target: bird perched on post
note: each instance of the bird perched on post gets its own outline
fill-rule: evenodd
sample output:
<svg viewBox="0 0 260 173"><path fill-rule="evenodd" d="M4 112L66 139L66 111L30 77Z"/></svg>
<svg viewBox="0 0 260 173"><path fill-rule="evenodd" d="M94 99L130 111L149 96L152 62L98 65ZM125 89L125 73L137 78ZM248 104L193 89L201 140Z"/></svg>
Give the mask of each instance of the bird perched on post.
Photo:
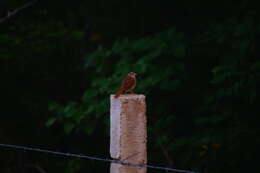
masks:
<svg viewBox="0 0 260 173"><path fill-rule="evenodd" d="M120 94L124 93L125 92L133 92L134 87L135 89L136 83L136 77L137 73L133 72L130 72L124 79L121 85L121 87L117 92L114 97L117 98L121 95Z"/></svg>

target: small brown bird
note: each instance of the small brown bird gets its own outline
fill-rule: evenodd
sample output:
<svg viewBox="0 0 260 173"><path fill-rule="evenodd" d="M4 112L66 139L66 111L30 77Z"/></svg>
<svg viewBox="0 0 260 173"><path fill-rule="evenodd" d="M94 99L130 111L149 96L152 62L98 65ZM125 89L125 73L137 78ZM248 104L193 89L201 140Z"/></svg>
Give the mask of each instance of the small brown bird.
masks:
<svg viewBox="0 0 260 173"><path fill-rule="evenodd" d="M133 72L130 72L124 79L121 85L121 87L117 92L114 97L117 98L121 95L120 94L124 93L125 92L133 92L132 90L135 88L136 84L136 77L137 73Z"/></svg>

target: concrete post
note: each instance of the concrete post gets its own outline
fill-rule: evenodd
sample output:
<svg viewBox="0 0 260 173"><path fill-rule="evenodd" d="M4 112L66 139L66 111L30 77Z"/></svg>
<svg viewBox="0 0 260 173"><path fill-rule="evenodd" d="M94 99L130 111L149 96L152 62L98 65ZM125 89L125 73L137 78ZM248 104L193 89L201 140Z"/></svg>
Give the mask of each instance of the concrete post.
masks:
<svg viewBox="0 0 260 173"><path fill-rule="evenodd" d="M126 95L121 95L117 98L114 98L114 94L110 96L111 105L110 112L111 117L110 118L110 154L112 158L125 162L137 164L147 164L147 150L146 146L147 140L147 125L146 112L145 95L128 94ZM110 173L146 173L146 167L134 167L126 166L114 163L111 162Z"/></svg>

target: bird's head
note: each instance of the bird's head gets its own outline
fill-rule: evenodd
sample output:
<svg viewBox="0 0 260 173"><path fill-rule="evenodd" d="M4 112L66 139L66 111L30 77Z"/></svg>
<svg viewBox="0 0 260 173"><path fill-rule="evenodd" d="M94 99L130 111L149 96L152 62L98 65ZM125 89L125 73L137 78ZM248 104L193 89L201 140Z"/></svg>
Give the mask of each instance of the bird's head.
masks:
<svg viewBox="0 0 260 173"><path fill-rule="evenodd" d="M134 72L130 72L129 74L128 72L128 76L133 77L134 77L138 74Z"/></svg>

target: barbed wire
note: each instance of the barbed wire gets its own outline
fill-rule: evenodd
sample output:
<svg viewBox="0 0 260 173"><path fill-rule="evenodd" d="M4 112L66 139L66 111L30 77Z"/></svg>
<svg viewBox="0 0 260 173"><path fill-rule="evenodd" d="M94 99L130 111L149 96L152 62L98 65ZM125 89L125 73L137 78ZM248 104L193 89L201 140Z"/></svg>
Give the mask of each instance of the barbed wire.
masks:
<svg viewBox="0 0 260 173"><path fill-rule="evenodd" d="M69 157L85 159L100 161L119 164L126 166L139 167L144 167L154 169L169 171L172 171L180 173L199 173L197 172L172 168L159 166L144 164L140 164L130 163L118 160L112 159L101 158L97 157L89 156L81 154L66 153L62 152L56 151L47 150L34 147L21 146L17 145L7 144L0 144L0 147L2 147L16 149L27 151L33 151L45 153L56 155L64 156Z"/></svg>
<svg viewBox="0 0 260 173"><path fill-rule="evenodd" d="M6 16L0 19L0 23L2 23L19 12L20 11L32 5L38 1L39 0L34 0L32 1L31 1L18 8L17 8L12 11L8 11Z"/></svg>

